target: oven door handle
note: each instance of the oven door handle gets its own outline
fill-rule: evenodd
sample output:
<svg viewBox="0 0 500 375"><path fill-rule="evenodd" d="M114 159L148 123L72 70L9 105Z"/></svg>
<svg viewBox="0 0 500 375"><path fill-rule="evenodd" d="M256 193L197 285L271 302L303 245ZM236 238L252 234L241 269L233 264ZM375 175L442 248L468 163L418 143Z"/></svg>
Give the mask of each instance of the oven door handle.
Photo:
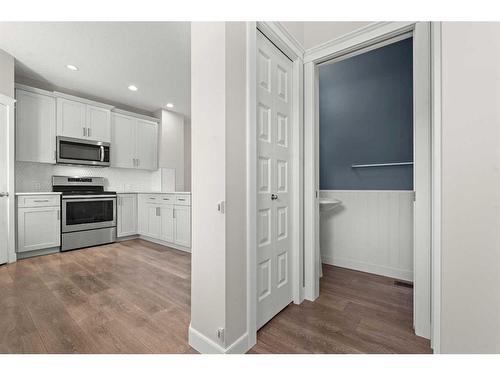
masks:
<svg viewBox="0 0 500 375"><path fill-rule="evenodd" d="M67 196L62 198L63 200L67 201L82 200L80 201L91 200L105 200L116 199L117 195L70 195L72 196Z"/></svg>

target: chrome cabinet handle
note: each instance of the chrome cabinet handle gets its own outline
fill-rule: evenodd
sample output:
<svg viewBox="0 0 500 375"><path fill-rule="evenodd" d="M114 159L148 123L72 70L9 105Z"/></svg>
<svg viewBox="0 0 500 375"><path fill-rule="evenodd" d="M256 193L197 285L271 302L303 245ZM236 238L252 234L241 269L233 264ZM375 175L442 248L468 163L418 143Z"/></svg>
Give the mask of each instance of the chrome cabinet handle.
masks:
<svg viewBox="0 0 500 375"><path fill-rule="evenodd" d="M45 202L49 202L49 200L34 200L34 202L40 203Z"/></svg>
<svg viewBox="0 0 500 375"><path fill-rule="evenodd" d="M87 136L90 137L91 137L91 128L87 128Z"/></svg>
<svg viewBox="0 0 500 375"><path fill-rule="evenodd" d="M8 197L9 195L9 193L7 192L0 192L0 197Z"/></svg>
<svg viewBox="0 0 500 375"><path fill-rule="evenodd" d="M278 195L274 194L271 194L271 200L277 200L278 199Z"/></svg>
<svg viewBox="0 0 500 375"><path fill-rule="evenodd" d="M83 129L83 136L86 137L86 127L81 128Z"/></svg>
<svg viewBox="0 0 500 375"><path fill-rule="evenodd" d="M183 198L178 198L178 201L184 201L187 199Z"/></svg>
<svg viewBox="0 0 500 375"><path fill-rule="evenodd" d="M175 209L173 209L172 212L172 218L173 218L177 217L175 215Z"/></svg>
<svg viewBox="0 0 500 375"><path fill-rule="evenodd" d="M57 213L57 221L61 220L60 219L60 210L58 210Z"/></svg>

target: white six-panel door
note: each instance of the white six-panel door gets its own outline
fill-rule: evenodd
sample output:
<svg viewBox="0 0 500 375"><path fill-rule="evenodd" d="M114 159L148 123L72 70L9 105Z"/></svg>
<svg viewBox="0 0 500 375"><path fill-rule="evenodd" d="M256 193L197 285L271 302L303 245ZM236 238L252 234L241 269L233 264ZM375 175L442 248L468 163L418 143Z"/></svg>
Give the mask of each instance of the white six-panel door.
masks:
<svg viewBox="0 0 500 375"><path fill-rule="evenodd" d="M292 254L291 227L291 174L292 170L291 135L291 116L292 112L291 93L292 62L258 31L257 40L257 164L257 303L257 327L261 327L292 301L291 258Z"/></svg>

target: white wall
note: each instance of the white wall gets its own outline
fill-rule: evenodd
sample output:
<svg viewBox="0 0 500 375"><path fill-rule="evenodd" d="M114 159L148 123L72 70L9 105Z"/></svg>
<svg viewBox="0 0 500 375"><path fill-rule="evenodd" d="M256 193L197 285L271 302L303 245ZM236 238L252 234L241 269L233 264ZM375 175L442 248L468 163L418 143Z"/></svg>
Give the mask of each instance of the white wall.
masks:
<svg viewBox="0 0 500 375"><path fill-rule="evenodd" d="M442 242L441 351L445 353L459 353L500 352L500 123L500 23L446 23L442 27Z"/></svg>
<svg viewBox="0 0 500 375"><path fill-rule="evenodd" d="M192 164L192 261L190 345L202 352L222 352L237 340L246 336L246 290L245 185L245 169L244 164L246 152L245 143L245 27L245 23L193 22L191 32L191 92L192 98L191 119ZM225 200L227 204L226 214L217 211L217 203ZM216 331L220 328L225 329L225 339L218 339Z"/></svg>
<svg viewBox="0 0 500 375"><path fill-rule="evenodd" d="M14 98L14 58L8 54L4 51L0 49L0 93L8 96Z"/></svg>
<svg viewBox="0 0 500 375"><path fill-rule="evenodd" d="M281 22L295 38L302 44L305 49L308 49L336 38L367 25L372 22Z"/></svg>
<svg viewBox="0 0 500 375"><path fill-rule="evenodd" d="M410 281L413 279L413 191L396 191L330 190L320 192L320 197L338 199L343 203L330 211L320 212L320 250L323 263Z"/></svg>

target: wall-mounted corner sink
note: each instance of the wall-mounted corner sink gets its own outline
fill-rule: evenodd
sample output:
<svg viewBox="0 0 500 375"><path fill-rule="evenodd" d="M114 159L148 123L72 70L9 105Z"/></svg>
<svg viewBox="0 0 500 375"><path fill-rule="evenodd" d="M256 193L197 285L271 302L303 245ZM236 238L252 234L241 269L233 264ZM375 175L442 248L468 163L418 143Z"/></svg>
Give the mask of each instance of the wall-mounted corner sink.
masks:
<svg viewBox="0 0 500 375"><path fill-rule="evenodd" d="M342 203L341 201L337 199L327 198L319 198L318 203L319 201L319 208L321 212L329 211L336 207Z"/></svg>

